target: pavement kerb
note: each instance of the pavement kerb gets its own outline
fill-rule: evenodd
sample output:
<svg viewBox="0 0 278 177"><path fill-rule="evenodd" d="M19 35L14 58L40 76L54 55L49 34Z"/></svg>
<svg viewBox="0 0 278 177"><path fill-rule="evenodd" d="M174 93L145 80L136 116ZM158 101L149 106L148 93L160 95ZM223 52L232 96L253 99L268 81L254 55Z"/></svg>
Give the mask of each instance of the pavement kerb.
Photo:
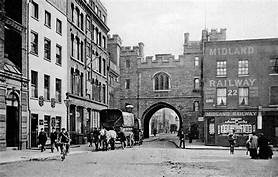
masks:
<svg viewBox="0 0 278 177"><path fill-rule="evenodd" d="M0 165L2 165L14 163L18 162L33 161L42 161L54 158L59 158L62 156L59 154L54 154L52 155L51 153L51 155L40 157L35 156L31 157L22 158L22 157L19 159L13 159L1 162L1 159L0 161ZM69 153L68 156L75 155L77 154L88 153L88 151L73 151Z"/></svg>
<svg viewBox="0 0 278 177"><path fill-rule="evenodd" d="M192 145L194 146L189 145L191 146L186 146L186 144L184 149L195 150L229 150L229 147L217 146L208 146L204 145L196 146ZM235 150L239 150L246 151L246 148L244 147L235 147ZM177 148L179 148L179 146L177 142L175 141L170 140L168 141L176 145ZM278 151L278 148L273 148L273 151Z"/></svg>

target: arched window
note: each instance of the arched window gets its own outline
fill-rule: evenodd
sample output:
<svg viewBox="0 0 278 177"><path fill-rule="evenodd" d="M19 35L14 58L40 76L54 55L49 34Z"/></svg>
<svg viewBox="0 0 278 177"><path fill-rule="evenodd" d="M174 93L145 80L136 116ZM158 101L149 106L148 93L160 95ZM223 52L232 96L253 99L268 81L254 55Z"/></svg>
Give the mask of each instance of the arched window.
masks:
<svg viewBox="0 0 278 177"><path fill-rule="evenodd" d="M169 75L163 72L159 72L161 73L157 73L154 77L153 80L154 88L153 86L154 90L169 90L170 86L170 79L169 81L170 77L168 76Z"/></svg>
<svg viewBox="0 0 278 177"><path fill-rule="evenodd" d="M198 112L199 110L199 101L194 101L193 104L193 111Z"/></svg>
<svg viewBox="0 0 278 177"><path fill-rule="evenodd" d="M194 88L195 90L199 90L200 88L200 82L199 78L195 78L194 81Z"/></svg>

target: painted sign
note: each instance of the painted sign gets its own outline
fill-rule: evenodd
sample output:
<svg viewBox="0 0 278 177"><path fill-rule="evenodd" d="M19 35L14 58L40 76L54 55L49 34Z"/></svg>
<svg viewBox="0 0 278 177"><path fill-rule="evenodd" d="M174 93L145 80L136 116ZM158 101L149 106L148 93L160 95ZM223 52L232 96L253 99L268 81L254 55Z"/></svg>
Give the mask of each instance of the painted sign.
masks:
<svg viewBox="0 0 278 177"><path fill-rule="evenodd" d="M223 112L205 112L205 116L215 117L228 116L226 117L235 116L257 116L257 112L255 111L246 111L242 112L238 111L225 111Z"/></svg>
<svg viewBox="0 0 278 177"><path fill-rule="evenodd" d="M253 87L255 85L256 79L252 79L248 78L250 79L235 79L219 80L210 80L209 83L209 87Z"/></svg>
<svg viewBox="0 0 278 177"><path fill-rule="evenodd" d="M256 126L251 124L252 123L248 123L248 121L243 119L244 118L231 118L225 121L221 124L218 125L218 134L227 134L232 132L232 130L235 130L236 133L244 133L249 134L256 130Z"/></svg>
<svg viewBox="0 0 278 177"><path fill-rule="evenodd" d="M249 55L254 54L254 47L250 46L246 46L244 47L232 47L234 48L230 47L216 48L210 48L209 51L209 55L213 56L218 55L224 55L222 56L231 55Z"/></svg>

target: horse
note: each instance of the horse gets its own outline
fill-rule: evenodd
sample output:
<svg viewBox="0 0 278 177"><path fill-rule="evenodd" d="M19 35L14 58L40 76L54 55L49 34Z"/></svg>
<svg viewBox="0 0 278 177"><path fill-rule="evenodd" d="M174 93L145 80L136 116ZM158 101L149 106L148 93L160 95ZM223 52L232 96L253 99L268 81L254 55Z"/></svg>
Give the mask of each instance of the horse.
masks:
<svg viewBox="0 0 278 177"><path fill-rule="evenodd" d="M129 147L133 147L134 143L134 133L129 131L128 132L124 132L126 139L127 143L127 147L129 144Z"/></svg>
<svg viewBox="0 0 278 177"><path fill-rule="evenodd" d="M107 140L107 135L106 137L107 130L103 128L103 129L100 130L100 143L102 150L107 150L107 145L108 147Z"/></svg>
<svg viewBox="0 0 278 177"><path fill-rule="evenodd" d="M117 137L117 135L116 131L112 130L110 130L106 132L106 137L107 145L110 145L111 150L114 150L115 148L115 141Z"/></svg>

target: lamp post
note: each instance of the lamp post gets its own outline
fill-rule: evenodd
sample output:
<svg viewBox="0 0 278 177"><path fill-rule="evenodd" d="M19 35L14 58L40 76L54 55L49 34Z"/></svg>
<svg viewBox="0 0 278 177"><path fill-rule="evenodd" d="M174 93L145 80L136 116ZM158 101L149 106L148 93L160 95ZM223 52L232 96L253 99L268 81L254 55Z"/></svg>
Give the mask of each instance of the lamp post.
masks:
<svg viewBox="0 0 278 177"><path fill-rule="evenodd" d="M65 98L64 102L67 108L67 131L71 130L70 129L70 118L69 111L69 107L71 103L71 101L68 97L68 93L66 93L66 100Z"/></svg>

